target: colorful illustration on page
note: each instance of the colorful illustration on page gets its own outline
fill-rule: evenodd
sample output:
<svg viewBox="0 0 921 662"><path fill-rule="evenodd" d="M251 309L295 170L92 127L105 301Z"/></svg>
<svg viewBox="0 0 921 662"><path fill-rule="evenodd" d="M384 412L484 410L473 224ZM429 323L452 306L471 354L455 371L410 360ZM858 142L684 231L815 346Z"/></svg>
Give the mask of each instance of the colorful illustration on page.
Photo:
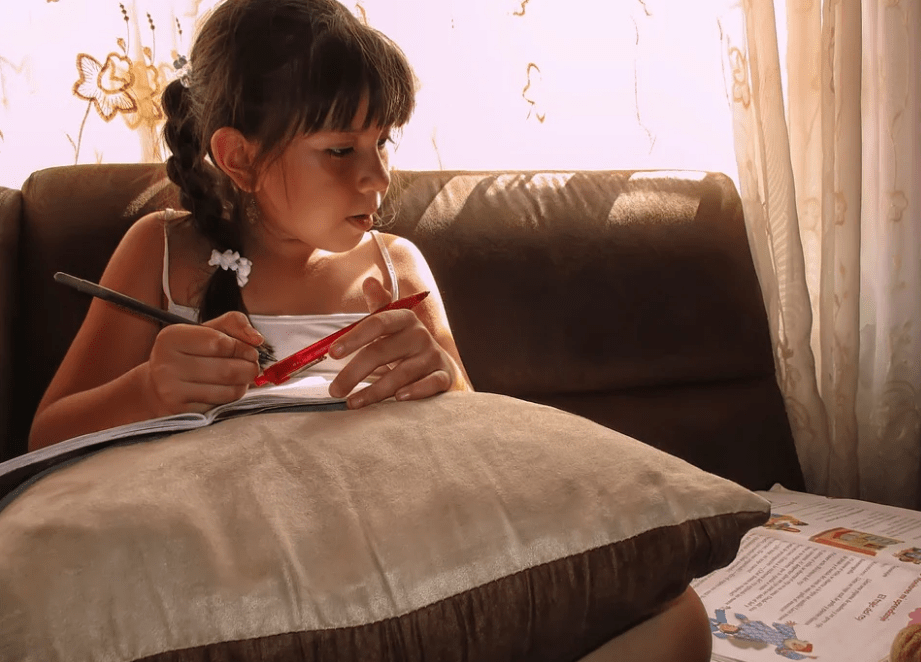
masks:
<svg viewBox="0 0 921 662"><path fill-rule="evenodd" d="M877 552L883 550L887 547L905 542L904 541L842 527L837 527L812 536L810 540L814 542L871 556L876 556Z"/></svg>
<svg viewBox="0 0 921 662"><path fill-rule="evenodd" d="M917 608L909 614L909 621L908 626L915 625L921 625L921 608Z"/></svg>
<svg viewBox="0 0 921 662"><path fill-rule="evenodd" d="M818 656L812 655L813 645L809 642L799 638L794 628L795 623L791 621L784 623L774 623L770 626L761 621L752 621L742 614L734 613L735 623L729 623L724 609L714 609L715 618L709 619L713 636L727 641L738 648L750 648L763 649L773 645L775 654L791 660L818 659Z"/></svg>
<svg viewBox="0 0 921 662"><path fill-rule="evenodd" d="M917 547L910 547L894 554L897 559L903 562L917 564L921 565L921 548Z"/></svg>
<svg viewBox="0 0 921 662"><path fill-rule="evenodd" d="M785 531L793 533L798 533L802 530L796 527L808 526L808 523L789 515L777 515L771 517L762 527L775 530Z"/></svg>

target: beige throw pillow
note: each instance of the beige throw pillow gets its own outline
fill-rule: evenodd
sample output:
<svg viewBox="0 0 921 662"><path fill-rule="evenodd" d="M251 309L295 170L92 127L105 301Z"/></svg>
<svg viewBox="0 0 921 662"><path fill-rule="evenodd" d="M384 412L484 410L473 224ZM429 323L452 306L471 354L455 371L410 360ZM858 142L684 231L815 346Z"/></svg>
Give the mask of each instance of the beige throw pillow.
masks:
<svg viewBox="0 0 921 662"><path fill-rule="evenodd" d="M752 492L586 419L547 407L488 393L448 393L415 403L386 402L357 411L268 413L239 418L162 439L109 448L43 477L0 512L0 659L9 662L304 660L573 660L635 624L684 591L690 581L732 561L743 533L767 520L770 505Z"/></svg>

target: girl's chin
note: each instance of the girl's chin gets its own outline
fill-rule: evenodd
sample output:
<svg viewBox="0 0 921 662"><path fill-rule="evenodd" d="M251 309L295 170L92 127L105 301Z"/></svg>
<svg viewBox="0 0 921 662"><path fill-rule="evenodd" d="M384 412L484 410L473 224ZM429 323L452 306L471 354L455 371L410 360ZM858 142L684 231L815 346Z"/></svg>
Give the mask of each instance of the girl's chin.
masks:
<svg viewBox="0 0 921 662"><path fill-rule="evenodd" d="M300 247L309 247L331 253L342 253L352 250L360 244L369 230L373 229L373 218L368 215L346 217L344 225L328 225L322 234L311 233L310 235L287 231L283 233L273 233L274 239L267 243L276 243L280 246L285 246L284 253L297 253Z"/></svg>
<svg viewBox="0 0 921 662"><path fill-rule="evenodd" d="M339 226L347 232L334 232L329 235L324 245L317 247L332 253L344 253L352 250L361 244L369 230L373 228L373 219L369 216L347 217L345 226Z"/></svg>
<svg viewBox="0 0 921 662"><path fill-rule="evenodd" d="M363 232L367 232L373 228L373 218L369 215L355 215L347 218L347 221L355 227Z"/></svg>

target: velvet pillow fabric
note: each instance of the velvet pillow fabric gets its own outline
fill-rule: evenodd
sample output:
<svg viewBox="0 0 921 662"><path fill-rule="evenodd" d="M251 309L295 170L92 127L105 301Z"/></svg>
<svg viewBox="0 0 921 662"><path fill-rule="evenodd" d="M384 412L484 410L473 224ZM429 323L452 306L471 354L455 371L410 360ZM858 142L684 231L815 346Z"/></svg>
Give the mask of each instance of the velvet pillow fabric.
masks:
<svg viewBox="0 0 921 662"><path fill-rule="evenodd" d="M586 419L548 407L488 393L448 393L418 402L386 402L356 411L267 413L243 417L161 439L112 447L44 476L0 512L0 658L6 662L125 661L214 662L236 660L575 660L648 616L684 591L690 581L732 561L743 533L767 520L770 505L755 493Z"/></svg>

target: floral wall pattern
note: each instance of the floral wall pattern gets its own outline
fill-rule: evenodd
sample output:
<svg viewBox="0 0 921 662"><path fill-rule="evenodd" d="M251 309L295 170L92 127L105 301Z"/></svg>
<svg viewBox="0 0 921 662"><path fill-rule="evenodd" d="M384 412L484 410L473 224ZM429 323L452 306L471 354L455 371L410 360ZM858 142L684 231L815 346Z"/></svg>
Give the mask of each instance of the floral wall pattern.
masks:
<svg viewBox="0 0 921 662"><path fill-rule="evenodd" d="M123 4L118 4L125 23L125 36L116 38L117 49L107 54L102 62L90 54L80 53L76 56L79 78L72 89L76 96L89 102L75 142L72 138L75 151L75 162L79 162L83 130L92 108L104 122L111 122L119 112L129 128L143 136L155 133L159 128L164 116L160 103L160 94L175 72L180 56L174 49L170 54L173 65L163 61L157 62L156 45L156 25L150 13L146 13L146 22L149 27L151 45L140 45L140 60L132 59L131 37L132 33L131 17ZM144 141L149 148L141 157L146 161L163 159L163 155L156 140ZM177 20L174 27L181 41L182 24Z"/></svg>
<svg viewBox="0 0 921 662"><path fill-rule="evenodd" d="M537 0L342 0L354 13L393 38L406 52L420 79L418 109L392 159L397 168L613 168L656 167L722 170L734 174L731 108L727 93L720 19L730 0L702 0L692 4L670 0L627 0L620 2ZM162 160L160 92L175 73L175 61L188 51L197 22L216 4L213 0L32 0L4 5L0 34L0 185L18 187L30 172L43 167L76 163Z"/></svg>
<svg viewBox="0 0 921 662"><path fill-rule="evenodd" d="M44 167L86 162L159 161L164 157L160 138L163 116L159 98L165 84L175 75L174 63L187 46L196 21L207 8L196 0L168 4L149 0L113 2L94 0L47 0L42 3L10 3L2 8L4 20L0 25L0 185L18 187L31 171Z"/></svg>

